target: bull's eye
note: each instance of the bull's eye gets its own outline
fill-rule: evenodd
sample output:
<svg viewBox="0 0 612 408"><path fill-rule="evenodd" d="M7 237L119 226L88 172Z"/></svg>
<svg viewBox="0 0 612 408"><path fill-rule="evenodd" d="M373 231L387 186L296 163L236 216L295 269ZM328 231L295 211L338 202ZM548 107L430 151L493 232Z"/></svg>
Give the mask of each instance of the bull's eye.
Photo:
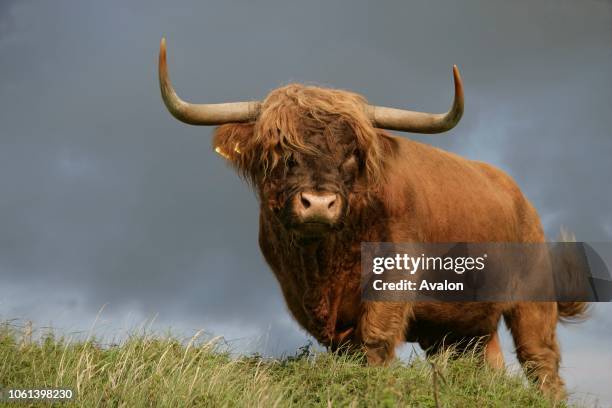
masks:
<svg viewBox="0 0 612 408"><path fill-rule="evenodd" d="M359 154L355 152L347 157L341 165L339 170L343 177L345 183L350 183L354 182L360 171L360 160L358 155Z"/></svg>
<svg viewBox="0 0 612 408"><path fill-rule="evenodd" d="M296 159L292 156L290 156L286 161L286 166L289 170L290 169L294 168L298 164Z"/></svg>
<svg viewBox="0 0 612 408"><path fill-rule="evenodd" d="M347 159L343 162L342 167L343 170L347 171L356 170L357 168L358 163L358 159L357 155L354 153L350 155L349 155Z"/></svg>

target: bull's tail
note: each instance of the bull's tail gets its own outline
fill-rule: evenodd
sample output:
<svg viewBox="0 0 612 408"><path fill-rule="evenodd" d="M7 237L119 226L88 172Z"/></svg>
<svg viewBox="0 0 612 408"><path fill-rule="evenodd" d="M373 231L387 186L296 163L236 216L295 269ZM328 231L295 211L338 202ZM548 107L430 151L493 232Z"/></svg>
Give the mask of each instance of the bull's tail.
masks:
<svg viewBox="0 0 612 408"><path fill-rule="evenodd" d="M555 261L556 268L560 268L557 272L558 276L562 276L573 281L578 276L582 276L579 272L584 266L582 255L573 250L574 247L569 245L559 245L557 250L554 251ZM582 322L589 317L590 304L586 302L566 301L558 301L557 305L559 321L563 323L577 323ZM561 242L576 242L576 236L562 227L558 241ZM578 284L575 286L582 286Z"/></svg>
<svg viewBox="0 0 612 408"><path fill-rule="evenodd" d="M562 323L577 323L582 322L589 317L589 303L583 302L557 302L558 313L559 319Z"/></svg>

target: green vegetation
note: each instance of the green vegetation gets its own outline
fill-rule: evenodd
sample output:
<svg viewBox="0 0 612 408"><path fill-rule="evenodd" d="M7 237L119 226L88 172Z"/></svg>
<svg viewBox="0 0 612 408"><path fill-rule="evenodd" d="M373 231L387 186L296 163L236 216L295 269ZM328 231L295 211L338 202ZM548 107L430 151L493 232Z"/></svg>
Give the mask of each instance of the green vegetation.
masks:
<svg viewBox="0 0 612 408"><path fill-rule="evenodd" d="M215 340L201 340L196 337L186 342L168 336L132 335L118 345L101 345L95 340L73 342L49 333L32 342L30 333L22 334L7 324L0 328L0 385L5 388L70 387L76 392L76 399L62 406L162 407L203 406L224 407L323 406L387 407L400 406L436 406L436 396L440 407L500 406L550 406L549 402L520 377L495 372L478 364L476 358L467 356L457 359L440 356L432 360L417 359L409 364L398 363L386 368L364 367L357 358L310 352L309 347L302 348L295 356L282 359L266 359L256 356L233 358L221 348ZM45 401L29 406L50 406ZM6 406L23 406L23 404L5 402Z"/></svg>

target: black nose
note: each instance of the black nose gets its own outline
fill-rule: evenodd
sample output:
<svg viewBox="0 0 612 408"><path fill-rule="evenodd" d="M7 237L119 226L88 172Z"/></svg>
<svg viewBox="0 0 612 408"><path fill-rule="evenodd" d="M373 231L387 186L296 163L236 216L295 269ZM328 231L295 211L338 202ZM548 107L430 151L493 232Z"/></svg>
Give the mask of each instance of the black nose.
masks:
<svg viewBox="0 0 612 408"><path fill-rule="evenodd" d="M338 218L341 208L339 195L335 193L321 192L301 192L296 195L294 202L294 209L296 213L303 222L314 222L318 221L323 222L333 222Z"/></svg>

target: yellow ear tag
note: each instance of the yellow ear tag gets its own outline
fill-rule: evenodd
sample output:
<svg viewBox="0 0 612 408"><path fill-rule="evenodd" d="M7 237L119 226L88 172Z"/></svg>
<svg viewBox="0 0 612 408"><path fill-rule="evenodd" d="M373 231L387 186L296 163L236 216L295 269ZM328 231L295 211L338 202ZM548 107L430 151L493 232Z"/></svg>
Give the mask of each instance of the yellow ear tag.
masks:
<svg viewBox="0 0 612 408"><path fill-rule="evenodd" d="M215 152L226 159L228 159L230 158L228 154L226 154L218 145L215 149Z"/></svg>
<svg viewBox="0 0 612 408"><path fill-rule="evenodd" d="M220 155L226 159L230 160L230 155L223 151L220 146L216 146L218 147L215 147L215 152ZM241 154L238 143L236 143L234 149L234 150L237 154Z"/></svg>

